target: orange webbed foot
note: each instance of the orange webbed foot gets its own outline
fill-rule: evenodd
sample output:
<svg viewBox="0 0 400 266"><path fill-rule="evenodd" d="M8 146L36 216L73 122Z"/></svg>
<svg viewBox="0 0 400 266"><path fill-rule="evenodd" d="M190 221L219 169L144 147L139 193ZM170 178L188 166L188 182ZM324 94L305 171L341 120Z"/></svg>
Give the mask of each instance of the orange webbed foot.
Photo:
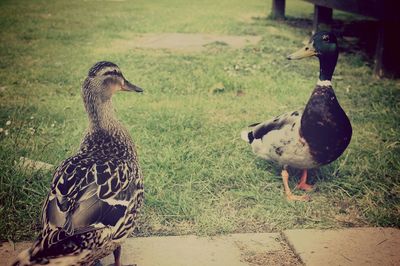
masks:
<svg viewBox="0 0 400 266"><path fill-rule="evenodd" d="M304 191L311 191L315 188L313 186L305 183L301 183L297 184L296 188Z"/></svg>
<svg viewBox="0 0 400 266"><path fill-rule="evenodd" d="M287 195L287 200L290 201L302 201L307 202L311 200L311 197L308 195L304 195L300 196L291 194L289 195Z"/></svg>
<svg viewBox="0 0 400 266"><path fill-rule="evenodd" d="M284 169L281 174L282 176L284 186L286 197L288 201L308 201L310 200L310 196L306 195L299 196L295 195L293 195L289 187L288 182L289 175L286 169ZM303 174L304 176L304 171ZM305 171L306 173L306 170Z"/></svg>
<svg viewBox="0 0 400 266"><path fill-rule="evenodd" d="M306 183L307 179L307 169L303 169L303 171L300 181L296 187L298 189L306 191L310 191L313 190L313 186Z"/></svg>

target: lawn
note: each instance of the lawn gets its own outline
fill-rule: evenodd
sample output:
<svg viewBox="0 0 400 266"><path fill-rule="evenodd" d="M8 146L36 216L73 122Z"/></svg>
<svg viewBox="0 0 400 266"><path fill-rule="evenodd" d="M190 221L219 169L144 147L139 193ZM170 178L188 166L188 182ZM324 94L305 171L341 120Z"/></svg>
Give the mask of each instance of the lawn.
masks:
<svg viewBox="0 0 400 266"><path fill-rule="evenodd" d="M317 185L310 202L286 202L279 167L255 157L249 146L240 139L240 131L247 125L304 106L317 80L318 62L314 59L292 62L286 60L284 56L298 49L311 30L312 5L299 1L287 1L288 22L275 22L266 18L272 3L264 0L204 0L64 1L0 1L0 126L3 130L0 135L0 240L32 239L39 229L39 213L51 179L51 173L26 173L14 164L22 156L56 165L76 151L87 125L87 119L80 96L80 88L90 66L101 59L118 63L128 80L144 88L144 95L121 93L113 97L118 116L130 132L137 146L145 178L145 206L142 210L137 235L213 234L237 232L267 232L293 228L333 228L359 226L400 226L400 81L373 78L369 57L354 47L341 53L333 81L338 99L352 121L354 133L350 147L336 162L311 172L311 181ZM165 32L222 34L227 35L257 35L263 38L258 44L235 50L223 45L213 45L199 52L142 49L115 45L146 33L161 33ZM291 188L295 185L299 171L292 168ZM344 21L353 19L350 14L338 13L336 17Z"/></svg>

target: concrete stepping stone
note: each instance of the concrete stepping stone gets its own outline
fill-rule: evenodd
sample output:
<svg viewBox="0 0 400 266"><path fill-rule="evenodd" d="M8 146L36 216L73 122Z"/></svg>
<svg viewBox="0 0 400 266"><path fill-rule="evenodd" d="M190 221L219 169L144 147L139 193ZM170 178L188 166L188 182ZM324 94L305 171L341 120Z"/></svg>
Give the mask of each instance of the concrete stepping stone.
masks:
<svg viewBox="0 0 400 266"><path fill-rule="evenodd" d="M248 234L240 234L212 237L199 237L191 235L185 236L152 237L142 238L130 238L124 243L122 251L122 262L124 265L129 264L137 264L137 266L205 266L246 266L250 265L247 261L252 259L247 256L272 252L282 251L282 247L279 242L280 236L278 233L263 233L255 234L252 233ZM112 265L114 262L113 256L111 255L102 260L103 265Z"/></svg>
<svg viewBox="0 0 400 266"><path fill-rule="evenodd" d="M392 265L400 265L400 230L395 228L353 228L349 229L329 230L316 230L312 229L300 230L287 230L283 232L288 242L295 252L307 266L322 265L328 265L332 266L341 265L377 265L381 266Z"/></svg>
<svg viewBox="0 0 400 266"><path fill-rule="evenodd" d="M17 255L22 251L28 248L33 244L29 242L21 242L13 244L8 242L2 242L4 243L0 243L0 264L1 266L5 265L6 266L11 265L14 261Z"/></svg>
<svg viewBox="0 0 400 266"><path fill-rule="evenodd" d="M152 237L130 238L125 241L122 251L122 261L123 265L137 264L137 266L223 266L237 266L260 265L259 263L253 264L252 261L259 261L265 259L264 257L270 258L277 254L275 261L286 260L282 254L287 254L287 252L281 244L281 237L279 233L250 233L248 234L239 234L211 237L199 237L191 235L183 236ZM32 243L26 242L15 243L15 247L8 242L0 243L0 265L10 265L19 252L29 247ZM102 264L106 266L114 264L113 254L102 260Z"/></svg>

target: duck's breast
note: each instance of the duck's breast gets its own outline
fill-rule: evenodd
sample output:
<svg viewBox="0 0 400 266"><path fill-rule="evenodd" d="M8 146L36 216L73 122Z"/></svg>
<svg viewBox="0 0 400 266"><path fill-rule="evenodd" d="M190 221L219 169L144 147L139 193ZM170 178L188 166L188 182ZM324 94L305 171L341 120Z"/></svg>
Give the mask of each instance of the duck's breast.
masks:
<svg viewBox="0 0 400 266"><path fill-rule="evenodd" d="M343 109L341 107L331 86L317 86L314 91L307 104L301 119L301 125L300 134L306 141L310 147L310 151L315 161L322 165L329 163L337 159L346 149L350 142L352 134L352 129L350 121Z"/></svg>

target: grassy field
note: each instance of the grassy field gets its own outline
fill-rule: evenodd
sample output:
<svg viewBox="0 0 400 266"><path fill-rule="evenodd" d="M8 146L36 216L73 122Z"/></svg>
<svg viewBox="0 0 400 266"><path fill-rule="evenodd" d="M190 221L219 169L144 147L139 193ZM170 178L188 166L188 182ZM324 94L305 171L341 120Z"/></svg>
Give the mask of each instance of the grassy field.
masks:
<svg viewBox="0 0 400 266"><path fill-rule="evenodd" d="M304 106L317 80L318 60L288 62L284 56L300 47L311 29L312 6L301 1L287 1L288 22L276 22L266 19L271 3L264 0L189 1L185 0L85 1L0 1L0 126L3 130L0 135L0 240L32 239L38 229L41 205L49 186L51 173L24 174L14 163L22 156L56 165L77 150L88 121L80 98L80 88L90 66L99 60L109 60L118 64L127 78L145 89L144 95L122 93L113 97L118 116L130 131L137 145L145 178L146 199L138 230L141 235L194 234L271 231L293 228L330 228L360 226L400 226L400 81L372 78L370 60L362 51L351 49L342 53L336 70L333 83L340 102L352 121L354 134L351 144L342 157L332 164L313 171L311 180L317 184L317 190L310 194L313 200L308 203L285 201L279 167L254 157L249 146L239 138L241 129L247 125ZM143 33L159 33L163 32L204 33L239 35L258 35L263 38L259 44L236 50L220 45L211 46L202 52L178 52L132 48L114 45L118 41L131 39ZM300 172L293 169L291 183L293 188ZM336 17L346 21L352 17L340 12Z"/></svg>

